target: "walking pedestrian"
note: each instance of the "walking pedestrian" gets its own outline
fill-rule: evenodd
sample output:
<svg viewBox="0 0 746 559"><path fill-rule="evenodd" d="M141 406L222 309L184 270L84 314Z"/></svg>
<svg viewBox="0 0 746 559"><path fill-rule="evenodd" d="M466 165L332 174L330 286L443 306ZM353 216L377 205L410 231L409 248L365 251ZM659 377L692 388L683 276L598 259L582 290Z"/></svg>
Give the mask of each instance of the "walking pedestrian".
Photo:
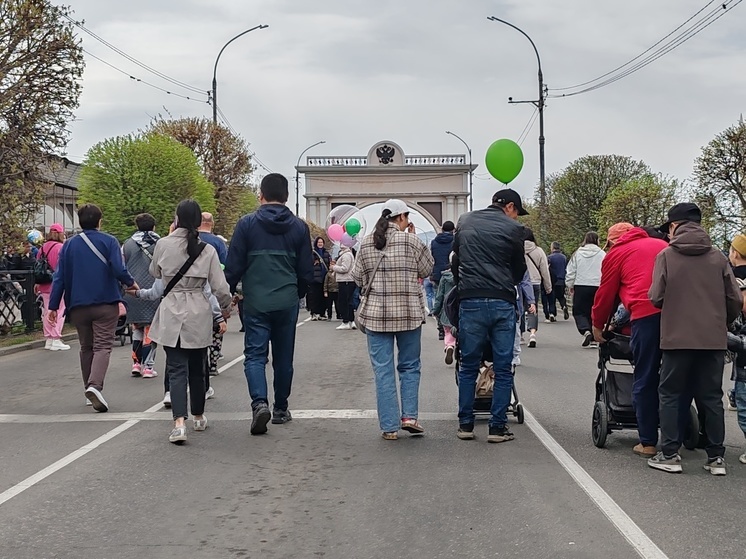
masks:
<svg viewBox="0 0 746 559"><path fill-rule="evenodd" d="M53 324L49 321L49 305L52 288L52 282L40 283L35 284L36 291L42 296L43 306L42 322L45 341L45 350L55 351L60 350L69 350L70 346L61 340L64 321L60 320ZM50 226L46 241L37 255L37 260L45 259L52 271L57 270L60 252L65 241L64 229L61 224L55 223ZM65 311L64 300L61 300L58 312L64 315Z"/></svg>
<svg viewBox="0 0 746 559"><path fill-rule="evenodd" d="M126 300L128 306L127 313L127 319L133 329L132 342L132 366L131 373L133 377L153 378L158 375L154 368L155 358L155 346L151 345L150 332L150 326L158 306L159 300L147 301L129 296ZM149 270L156 244L160 237L155 231L155 219L151 214L143 213L134 217L137 230L122 246L122 252L125 264L141 289L150 289L153 285L154 279L150 274Z"/></svg>
<svg viewBox="0 0 746 559"><path fill-rule="evenodd" d="M339 304L338 300L339 290L338 284L336 278L336 273L331 268L326 275L323 287L326 304L326 308L325 310L328 320L332 320L332 310L334 307L335 317L338 321L341 319Z"/></svg>
<svg viewBox="0 0 746 559"><path fill-rule="evenodd" d="M209 212L202 212L201 221L198 231L200 240L212 246L217 252L220 264L224 268L227 257L227 246L225 238L220 235L213 234L214 224L214 216ZM213 335L213 341L208 352L208 376L213 376L218 374L217 361L223 357L222 352L223 334L216 331Z"/></svg>
<svg viewBox="0 0 746 559"><path fill-rule="evenodd" d="M456 339L453 332L454 329L445 311L445 297L455 284L451 270L451 266L449 264L441 273L441 277L438 284L438 288L432 312L442 325L444 330L444 342L445 362L448 366L453 364L456 345Z"/></svg>
<svg viewBox="0 0 746 559"><path fill-rule="evenodd" d="M543 249L537 246L533 232L530 228L526 227L524 230L524 246L526 263L534 293L534 299L538 307L538 301L542 299L542 288L549 295L552 291L552 282L549 270L547 257ZM528 313L528 321L527 328L529 332L529 339L528 348L535 348L537 344L538 318L538 311L533 313ZM547 314L548 308L543 310Z"/></svg>
<svg viewBox="0 0 746 559"><path fill-rule="evenodd" d="M187 384L189 388L189 399L195 431L204 431L208 425L204 410L207 378L206 371L207 348L211 346L213 339L213 321L203 319L211 314L210 302L203 292L205 283L209 283L212 292L216 297L225 316L229 314L231 296L215 249L200 239L199 228L202 218L200 206L195 200L184 200L176 207L175 230L156 244L150 268L151 276L162 279L165 285L164 294L153 320L150 332L151 339L164 348L174 426L169 436L169 442L182 445L187 439L186 423L187 415Z"/></svg>
<svg viewBox="0 0 746 559"><path fill-rule="evenodd" d="M564 320L569 320L569 311L566 299L566 277L567 257L562 253L560 243L556 241L551 243L551 254L547 257L550 275L552 282L552 291L547 295L549 310L549 317L550 321L556 320L557 313L559 302L559 309L563 311Z"/></svg>
<svg viewBox="0 0 746 559"><path fill-rule="evenodd" d="M353 299L356 286L353 276L353 271L355 264L355 257L349 247L342 246L336 261L332 264L331 268L336 274L339 290L339 304L343 323L335 329L340 330L351 330L355 328L354 319L354 306Z"/></svg>
<svg viewBox="0 0 746 559"><path fill-rule="evenodd" d="M592 326L592 310L595 296L601 281L602 262L607 254L599 247L599 237L597 233L592 231L586 233L582 244L572 256L567 265L566 284L572 294L573 308L572 314L578 331L583 338L582 347L589 347L593 341ZM619 225L610 236L614 235L619 236L631 228L631 224L617 224Z"/></svg>
<svg viewBox="0 0 746 559"><path fill-rule="evenodd" d="M522 329L523 321L521 320L525 315L526 312L530 314L536 314L537 310L533 287L531 283L528 271L526 271L521 281L516 287L517 297L516 301L517 305L518 316L516 322L512 364L514 368L521 365L520 355L522 352L521 348L522 342Z"/></svg>
<svg viewBox="0 0 746 559"><path fill-rule="evenodd" d="M402 200L392 199L386 202L372 234L363 240L352 274L353 281L361 286L361 302L358 312L358 320L365 328L369 354L375 378L379 424L384 440L397 440L399 428L415 435L423 435L424 429L418 420L418 398L421 369L421 328L426 319L422 292L418 280L432 274L433 258L426 246L414 233L414 224L409 221L409 208ZM399 374L399 391L396 383L397 369Z"/></svg>
<svg viewBox="0 0 746 559"><path fill-rule="evenodd" d="M466 213L460 217L454 240L453 276L458 289L460 307L459 311L458 334L461 358L458 376L459 404L459 426L457 434L459 439L469 440L474 438L474 405L476 382L486 345L491 347L493 358L494 384L488 442L495 443L513 440L514 436L507 425L507 409L510 403L513 382L512 363L516 323L516 287L521 281L527 269L523 240L525 236L522 226L516 220L518 216L528 215L517 192L511 189L504 189L495 193L490 206L485 209Z"/></svg>
<svg viewBox="0 0 746 559"><path fill-rule="evenodd" d="M616 311L620 300L631 316L631 346L634 363L632 401L635 411L640 442L631 449L640 456L651 457L655 455L658 438L659 412L658 388L662 355L660 348L660 310L651 303L648 292L652 283L653 269L657 255L668 246L665 241L649 237L644 230L627 223L620 223L612 226L608 231L606 247L608 251L602 263L600 284L595 297L592 312L593 336L598 343L604 342L603 331L610 318ZM688 408L684 417L680 421L688 423Z"/></svg>
<svg viewBox="0 0 746 559"><path fill-rule="evenodd" d="M728 326L740 316L743 302L740 290L726 258L712 244L710 237L702 227L700 208L691 202L674 205L668 212L668 221L662 228L671 238L670 246L657 255L649 295L652 305L661 309L660 346L663 353L659 388L660 412L661 451L647 461L650 467L668 472L682 472L681 457L677 454L685 434L680 432L681 407L684 401L688 412L692 386L698 405L703 407L708 443L706 447L707 460L703 468L714 475L726 475L724 438L725 424L722 389Z"/></svg>
<svg viewBox="0 0 746 559"><path fill-rule="evenodd" d="M226 275L231 289L235 290L237 284L243 278L245 336L244 365L252 406L251 435L265 434L270 417L273 424L284 424L292 419L288 402L292 386L296 328L300 300L304 297L313 278L313 262L309 228L286 207L288 196L288 180L280 174L270 173L263 178L260 187L260 206L255 212L241 218L236 226L229 251ZM274 410L270 413L266 374L270 341L272 346L272 364L274 372Z"/></svg>
<svg viewBox="0 0 746 559"><path fill-rule="evenodd" d="M103 395L104 382L109 363L119 312L119 306L123 301L120 289L120 284L133 288L139 287L124 265L119 244L114 237L100 231L102 213L99 207L92 204L85 204L78 209L78 219L82 232L64 243L60 252L49 301L48 321L55 326L63 298L66 311L77 331L80 344L80 363L86 398L97 412L107 412L109 407Z"/></svg>
<svg viewBox="0 0 746 559"><path fill-rule="evenodd" d="M451 221L446 221L442 223L441 232L430 242L430 248L434 261L433 272L429 279L425 280L426 295L428 291L428 283L432 284L429 288L435 293L438 289L438 285L443 271L450 266L450 257L452 250L454 235L455 224ZM438 321L438 328L439 340L444 340L445 336L444 327ZM432 310L433 306L433 302L428 299L428 308Z"/></svg>
<svg viewBox="0 0 746 559"><path fill-rule="evenodd" d="M308 287L308 303L312 321L324 320L326 312L326 305L324 293L324 283L327 272L327 267L318 252L313 251L313 278Z"/></svg>

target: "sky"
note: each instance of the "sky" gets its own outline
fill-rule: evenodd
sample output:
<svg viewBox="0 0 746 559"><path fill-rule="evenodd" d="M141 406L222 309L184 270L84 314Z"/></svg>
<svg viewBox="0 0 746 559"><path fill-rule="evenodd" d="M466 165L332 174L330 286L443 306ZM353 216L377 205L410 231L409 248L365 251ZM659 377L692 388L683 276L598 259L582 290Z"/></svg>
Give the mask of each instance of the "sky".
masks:
<svg viewBox="0 0 746 559"><path fill-rule="evenodd" d="M261 23L271 26L240 37L224 50L218 68L218 105L232 127L246 139L262 165L293 180L296 161L307 145L326 140L307 155L364 155L378 140L394 140L408 154L466 153L463 144L444 132L451 129L470 144L477 167L474 178L474 208L485 207L500 185L485 172L484 155L488 146L500 137L518 140L533 115L532 105L507 103L507 98L534 100L537 96L537 62L530 43L514 29L486 20L490 14L512 22L532 37L541 55L545 82L550 89L579 84L610 71L653 45L708 3L704 0L627 0L620 2L589 0L249 0L131 0L127 2L68 0L76 19L111 44L157 71L204 91L210 89L215 58L224 44L238 33ZM646 161L654 171L685 180L691 177L694 159L715 135L736 122L744 110L746 86L745 4L730 12L682 46L638 72L604 88L574 97L549 99L545 112L547 174L560 171L576 158L590 154L621 154ZM176 97L139 83L86 54L83 90L67 152L70 158L79 162L92 145L108 137L127 134L146 127L153 116L212 116L205 95L182 89L141 68L81 31L84 49L130 75L176 93L198 97L199 102ZM539 179L538 132L536 123L522 142L525 158L523 171L511 186L530 199Z"/></svg>

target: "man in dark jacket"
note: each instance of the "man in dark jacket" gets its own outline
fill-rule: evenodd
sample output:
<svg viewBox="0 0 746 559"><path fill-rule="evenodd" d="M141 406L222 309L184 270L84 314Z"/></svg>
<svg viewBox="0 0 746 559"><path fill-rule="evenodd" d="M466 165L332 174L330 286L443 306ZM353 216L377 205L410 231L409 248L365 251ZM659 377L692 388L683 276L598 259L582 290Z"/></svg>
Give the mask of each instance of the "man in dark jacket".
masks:
<svg viewBox="0 0 746 559"><path fill-rule="evenodd" d="M549 270L552 283L552 292L548 294L542 293L547 299L549 316L547 318L553 321L557 315L557 303L559 303L561 309L565 320L569 320L569 311L565 295L566 287L565 283L566 275L567 260L566 256L562 253L560 243L556 241L551 243L551 254L547 257Z"/></svg>
<svg viewBox="0 0 746 559"><path fill-rule="evenodd" d="M514 436L507 426L507 409L510 402L513 378L511 366L516 323L516 285L520 283L526 271L522 227L515 219L520 215L527 215L518 193L511 189L503 189L493 196L492 205L485 209L467 213L460 218L453 245L454 258L453 272L459 295L460 305L458 329L461 358L459 373L459 426L457 437L466 440L473 439L475 386L485 346L490 345L493 353L494 385L488 441L496 443L512 440Z"/></svg>
<svg viewBox="0 0 746 559"><path fill-rule="evenodd" d="M250 433L254 435L266 433L270 416L273 424L284 424L292 418L288 409L288 398L291 392L295 338L300 299L306 295L308 285L313 279L313 262L309 228L285 206L288 198L288 180L280 174L272 173L263 178L260 188L260 206L257 211L241 218L236 227L231 241L225 272L231 291L235 292L238 282L242 281L245 336L245 372L252 401L253 418ZM274 413L270 415L265 366L267 362L270 341L272 345L272 361L274 373Z"/></svg>
<svg viewBox="0 0 746 559"><path fill-rule="evenodd" d="M656 257L649 295L652 304L661 309L661 327L660 346L663 353L659 389L660 411L661 451L648 460L649 467L676 474L682 471L681 458L678 454L682 438L679 432L679 409L690 386L694 389L698 404L703 407L708 444L706 450L708 458L704 468L714 475L725 475L724 445L725 428L722 385L728 326L739 316L742 304L741 293L727 260L722 253L713 247L710 238L700 224L701 214L698 206L688 203L675 205L669 212L669 222L662 228L667 230L672 243Z"/></svg>
<svg viewBox="0 0 746 559"><path fill-rule="evenodd" d="M445 221L442 226L442 232L437 235L431 243L430 248L432 254L435 262L432 274L429 280L432 284L433 291L437 292L438 286L442 273L450 264L450 256L453 245L455 224L451 221ZM438 325L439 339L443 340L445 335L443 326L438 318Z"/></svg>

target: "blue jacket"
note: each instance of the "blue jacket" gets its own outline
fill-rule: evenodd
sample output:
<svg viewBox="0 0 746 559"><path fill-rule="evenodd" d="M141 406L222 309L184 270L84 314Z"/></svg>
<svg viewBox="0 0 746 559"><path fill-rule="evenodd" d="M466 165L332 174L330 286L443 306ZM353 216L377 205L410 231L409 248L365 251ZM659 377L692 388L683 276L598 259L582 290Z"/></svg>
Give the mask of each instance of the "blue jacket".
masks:
<svg viewBox="0 0 746 559"><path fill-rule="evenodd" d="M449 264L449 259L455 235L451 232L441 232L433 239L430 246L434 261L432 277L436 282L440 281L441 275L443 271Z"/></svg>
<svg viewBox="0 0 746 559"><path fill-rule="evenodd" d="M548 257L548 265L553 285L559 285L565 283L566 276L567 258L560 252L552 252Z"/></svg>
<svg viewBox="0 0 746 559"><path fill-rule="evenodd" d="M60 251L58 264L54 275L49 306L49 310L58 310L63 296L67 310L84 306L119 303L123 301L120 283L129 287L134 284L134 279L127 270L122 258L121 250L118 241L113 236L96 230L84 230L86 236L109 262L105 265L79 235L67 240Z"/></svg>
<svg viewBox="0 0 746 559"><path fill-rule="evenodd" d="M239 220L231 240L225 272L230 288L234 292L239 281L242 281L245 313L264 313L287 309L294 306L307 292L308 286L313 280L313 259L309 227L285 206L278 204L263 204L254 213L244 216Z"/></svg>
<svg viewBox="0 0 746 559"><path fill-rule="evenodd" d="M225 243L219 238L215 235L211 233L207 232L199 232L199 236L201 240L210 245L214 247L218 255L219 260L221 264L225 265L227 258L228 250Z"/></svg>

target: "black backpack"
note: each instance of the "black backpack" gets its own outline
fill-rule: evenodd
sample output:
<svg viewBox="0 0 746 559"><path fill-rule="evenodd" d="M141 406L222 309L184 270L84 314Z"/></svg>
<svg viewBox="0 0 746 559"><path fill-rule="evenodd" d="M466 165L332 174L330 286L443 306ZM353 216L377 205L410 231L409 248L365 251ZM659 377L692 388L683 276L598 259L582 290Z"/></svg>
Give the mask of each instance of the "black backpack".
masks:
<svg viewBox="0 0 746 559"><path fill-rule="evenodd" d="M53 279L54 271L48 261L42 248L39 258L34 263L33 268L34 280L36 284L47 284L52 283Z"/></svg>

